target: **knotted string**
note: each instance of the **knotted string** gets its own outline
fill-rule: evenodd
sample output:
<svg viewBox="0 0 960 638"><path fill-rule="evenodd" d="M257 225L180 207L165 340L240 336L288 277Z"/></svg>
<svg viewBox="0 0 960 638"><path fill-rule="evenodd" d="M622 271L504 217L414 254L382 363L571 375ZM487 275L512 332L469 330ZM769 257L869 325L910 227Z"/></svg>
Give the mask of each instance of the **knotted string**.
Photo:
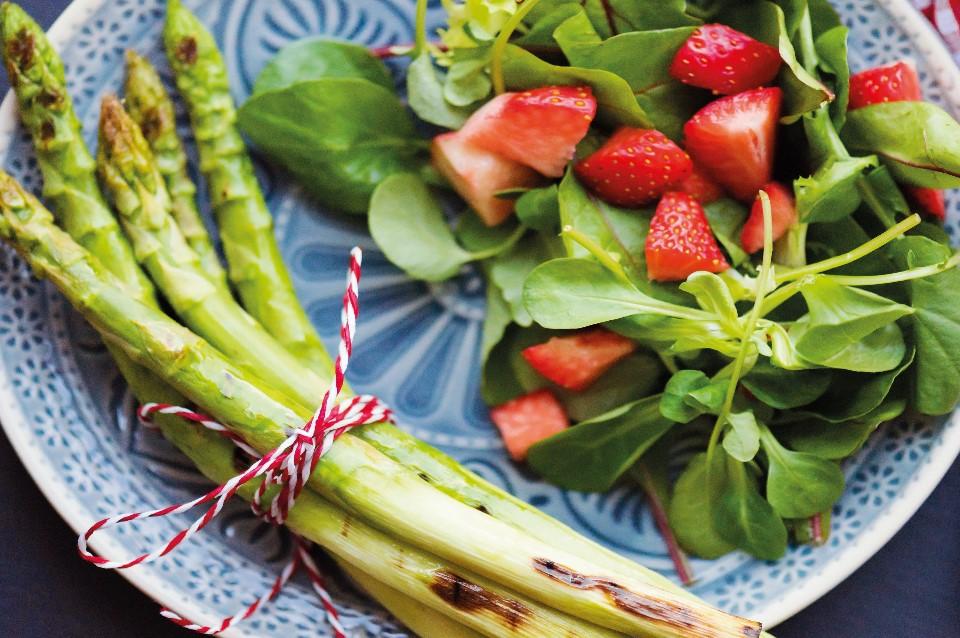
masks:
<svg viewBox="0 0 960 638"><path fill-rule="evenodd" d="M183 407L164 404L146 403L138 411L139 420L148 424L156 413L175 415L217 432L228 438L255 460L247 469L204 495L190 501L154 510L112 516L94 523L78 540L78 551L85 560L105 569L124 569L153 562L167 555L210 523L242 486L258 478L263 479L252 500L251 508L258 517L271 524L282 525L320 459L340 436L353 427L392 420L392 412L374 396L362 395L337 403L350 357L359 309L358 295L362 256L360 248L353 248L351 256L341 314L340 342L334 366L334 377L312 417L304 426L292 432L278 447L259 458L256 450L230 429L206 416ZM98 531L141 519L179 514L209 503L209 508L188 527L179 531L158 548L128 560L112 560L89 551L87 542ZM239 612L224 619L215 626L195 623L168 609L162 609L161 614L181 626L202 634L214 635L253 615L263 605L277 596L299 567L303 567L323 605L329 622L337 638L345 636L337 611L325 587L324 580L309 552L310 542L294 534L294 550L290 561L280 573L268 592ZM281 489L265 508L263 499L268 489L275 484Z"/></svg>

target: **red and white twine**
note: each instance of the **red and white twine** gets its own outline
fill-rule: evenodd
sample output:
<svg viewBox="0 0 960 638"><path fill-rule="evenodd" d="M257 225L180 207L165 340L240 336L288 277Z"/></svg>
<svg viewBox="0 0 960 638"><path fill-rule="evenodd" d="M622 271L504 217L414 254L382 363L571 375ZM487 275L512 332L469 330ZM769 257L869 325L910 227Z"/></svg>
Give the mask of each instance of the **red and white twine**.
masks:
<svg viewBox="0 0 960 638"><path fill-rule="evenodd" d="M353 427L392 420L392 412L374 396L360 395L336 404L343 386L345 373L351 356L358 312L358 295L362 255L359 247L351 250L346 289L343 299L339 348L334 367L334 378L311 419L302 427L292 432L282 444L253 462L248 469L207 493L191 501L150 511L129 513L105 518L92 525L78 540L78 551L85 560L105 569L124 569L155 561L167 555L210 523L242 486L258 478L263 479L253 497L251 506L255 514L271 524L282 525L321 457L328 451L338 437ZM137 520L179 514L209 503L209 508L188 527L181 530L160 547L131 559L112 560L89 551L87 542L98 531ZM303 567L323 605L329 622L337 638L346 636L333 602L326 590L323 578L309 553L311 542L296 535L293 555L268 592L239 612L224 619L215 626L195 623L165 608L160 613L180 626L202 634L214 635L253 615L261 606L277 596L299 567ZM241 449L255 459L260 455L233 431L208 417L179 406L147 402L137 412L142 422L147 423L157 414L175 415L217 432L230 439ZM271 485L281 486L279 492L264 509L262 498Z"/></svg>

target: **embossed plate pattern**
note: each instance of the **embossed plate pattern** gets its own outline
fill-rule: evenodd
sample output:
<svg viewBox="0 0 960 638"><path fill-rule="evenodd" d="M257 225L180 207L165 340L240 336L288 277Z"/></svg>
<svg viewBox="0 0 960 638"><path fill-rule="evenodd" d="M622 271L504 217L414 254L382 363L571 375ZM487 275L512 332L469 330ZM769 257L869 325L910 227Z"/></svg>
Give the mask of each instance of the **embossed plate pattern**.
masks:
<svg viewBox="0 0 960 638"><path fill-rule="evenodd" d="M451 282L432 286L408 280L385 260L370 240L362 221L317 210L290 180L261 165L262 180L277 221L277 232L303 301L329 346L336 338L338 302L348 247L357 242L366 249L359 342L349 375L354 388L379 395L396 409L404 426L479 473L602 542L654 568L668 571L671 565L642 500L626 489L603 495L571 494L543 484L508 461L477 394L479 329L483 314L483 280L471 267ZM12 252L0 248L0 418L9 438L50 501L76 530L107 514L162 505L199 489L203 481L173 449L136 425L129 397L98 340L49 285L37 283ZM735 554L714 562L695 561L698 595L731 611L777 623L824 594L868 558L900 528L938 482L960 449L960 427L953 418L932 425L904 420L885 428L845 468L849 486L835 511L833 533L826 548L796 548L773 564ZM197 0L190 3L215 32L227 55L237 100L243 100L263 64L285 43L307 35L326 34L377 46L410 41L413 0ZM228 614L268 586L287 549L283 536L255 522L238 503L214 530L160 564L123 572L134 584L159 601L193 618L207 619ZM123 49L133 46L165 68L158 39L164 12L162 0L75 0L50 33L67 61L70 86L89 141L94 142L98 96L121 85ZM960 114L960 76L936 35L905 0L855 0L836 3L851 31L851 61L859 69L906 56L916 59L927 98ZM326 636L318 605L304 586L291 587L259 617L230 630L232 636ZM0 110L0 151L4 167L35 191L41 186L28 139L17 125L14 105L8 97ZM342 585L334 591L348 628L357 636L403 636L403 630L384 613ZM96 544L99 551L121 556L151 545L180 526L182 520L121 529ZM960 199L951 196L949 230L953 236L960 216ZM435 25L442 17L436 2L429 13Z"/></svg>

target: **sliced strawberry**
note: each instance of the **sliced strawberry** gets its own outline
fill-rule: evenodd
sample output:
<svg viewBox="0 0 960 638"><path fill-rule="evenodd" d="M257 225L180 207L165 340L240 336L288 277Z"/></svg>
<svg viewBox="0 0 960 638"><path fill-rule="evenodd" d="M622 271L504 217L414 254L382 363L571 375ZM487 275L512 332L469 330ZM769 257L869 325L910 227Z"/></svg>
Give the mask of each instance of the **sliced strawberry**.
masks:
<svg viewBox="0 0 960 638"><path fill-rule="evenodd" d="M924 187L906 186L905 189L911 201L922 210L939 220L944 221L946 217L946 205L944 191L937 189Z"/></svg>
<svg viewBox="0 0 960 638"><path fill-rule="evenodd" d="M673 77L684 83L727 95L762 86L771 82L776 77L782 62L779 50L723 24L706 24L696 29L676 53L669 70Z"/></svg>
<svg viewBox="0 0 960 638"><path fill-rule="evenodd" d="M703 208L697 200L686 193L668 192L661 199L652 218L645 246L645 253L649 279L659 281L682 281L694 272L702 270L717 273L727 269L729 265L719 247L706 218Z"/></svg>
<svg viewBox="0 0 960 638"><path fill-rule="evenodd" d="M517 93L504 93L491 100L469 118L460 131L466 139L477 146L532 168L549 177L562 177L566 165L574 156L575 147L585 136L596 114L597 104L590 87L551 86Z"/></svg>
<svg viewBox="0 0 960 638"><path fill-rule="evenodd" d="M771 179L778 119L782 97L781 89L775 87L752 90L715 100L698 111L684 126L686 148L696 163L706 171L738 199L751 200L760 188Z"/></svg>
<svg viewBox="0 0 960 638"><path fill-rule="evenodd" d="M499 224L512 213L514 206L513 200L497 198L494 194L501 190L537 186L542 178L532 169L467 143L458 132L444 133L434 138L431 149L434 164L438 171L445 176L457 192L477 213L488 227Z"/></svg>
<svg viewBox="0 0 960 638"><path fill-rule="evenodd" d="M549 390L540 390L517 398L494 408L490 412L491 419L499 430L508 452L514 460L522 462L525 458L528 450L532 445L569 427L569 419L563 407Z"/></svg>
<svg viewBox="0 0 960 638"><path fill-rule="evenodd" d="M688 194L697 199L705 205L724 197L724 191L722 187L711 178L701 169L694 164L692 173L678 186L679 190Z"/></svg>
<svg viewBox="0 0 960 638"><path fill-rule="evenodd" d="M567 389L577 391L585 389L595 381L607 370L617 362L635 350L636 344L631 340L603 328L598 328L568 336L552 338L547 342L526 348L522 353L527 362L542 376Z"/></svg>
<svg viewBox="0 0 960 638"><path fill-rule="evenodd" d="M849 100L848 109L853 110L876 103L904 101L918 101L923 98L917 73L912 64L907 61L899 61L894 63L860 72L851 76L849 82Z"/></svg>
<svg viewBox="0 0 960 638"><path fill-rule="evenodd" d="M666 191L676 186L689 176L693 167L689 156L666 136L656 130L622 127L614 133L600 149L575 165L575 171L584 184L602 199L614 205L626 207L638 207L653 201Z"/></svg>
<svg viewBox="0 0 960 638"><path fill-rule="evenodd" d="M772 233L774 241L782 237L797 220L797 214L795 200L791 189L777 182L771 182L761 187L769 196L771 209ZM741 244L746 252L753 253L762 249L764 240L764 228L762 204L758 195L752 206L750 214L741 231Z"/></svg>

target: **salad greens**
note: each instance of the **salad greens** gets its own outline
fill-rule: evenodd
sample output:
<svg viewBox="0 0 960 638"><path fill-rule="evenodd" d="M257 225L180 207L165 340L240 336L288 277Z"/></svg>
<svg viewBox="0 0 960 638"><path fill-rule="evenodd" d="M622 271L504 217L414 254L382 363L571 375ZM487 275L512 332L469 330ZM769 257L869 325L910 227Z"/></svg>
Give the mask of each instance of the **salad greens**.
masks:
<svg viewBox="0 0 960 638"><path fill-rule="evenodd" d="M367 212L373 238L391 261L417 280L436 281L455 276L466 263L477 262L487 277L487 313L482 332L482 397L493 407L547 388L577 425L531 445L526 461L543 478L565 488L592 492L634 482L648 492L651 468L669 466L671 444L680 434L700 446L671 482L664 469L655 482L673 534L683 549L709 559L739 549L766 560L782 556L792 533L796 542L822 542L830 512L845 487L840 462L857 451L880 424L910 410L929 415L947 414L960 400L960 271L945 232L914 214L906 187L960 187L960 124L935 105L914 101L879 103L852 109L846 30L826 0L639 3L625 0L444 0L449 22L432 43L425 27L426 2L418 2L416 36L406 69L406 108L396 95L383 63L342 42L308 41L284 49L266 69L240 114L240 124L260 149L294 171L325 205L350 212ZM679 143L691 115L717 96L679 81L668 70L678 50L705 23L722 23L772 47L782 62L774 81L782 93L775 178L793 187L798 217L775 243L773 203L762 190L752 212L746 204L720 195L704 205L708 225L732 269L717 273L699 271L678 282L652 281L646 253L654 207L616 207L585 187L573 169L535 188L497 190L496 198L514 201L515 218L491 229L453 203L442 179L427 168L420 122L454 130L497 95L549 86L588 87L596 100L597 116L574 158L590 156L620 126L655 128ZM540 375L527 359L527 349L586 329L615 333L639 346L585 389L572 390ZM748 216L762 214L764 249L751 256L740 241Z"/></svg>

